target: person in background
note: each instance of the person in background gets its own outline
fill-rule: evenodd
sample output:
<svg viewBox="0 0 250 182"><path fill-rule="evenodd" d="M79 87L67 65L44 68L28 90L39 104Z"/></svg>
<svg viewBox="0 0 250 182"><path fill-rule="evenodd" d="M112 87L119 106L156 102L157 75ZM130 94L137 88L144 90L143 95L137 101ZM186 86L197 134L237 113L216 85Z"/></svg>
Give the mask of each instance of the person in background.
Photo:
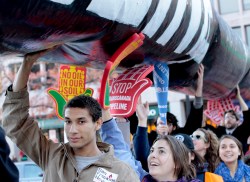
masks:
<svg viewBox="0 0 250 182"><path fill-rule="evenodd" d="M10 158L9 159L10 150L9 146L5 138L5 133L2 127L0 127L0 179L3 180L10 182L18 182L19 180L19 173L17 168Z"/></svg>
<svg viewBox="0 0 250 182"><path fill-rule="evenodd" d="M210 182L211 179L217 182L223 182L223 181L222 177L213 173L209 172L208 171L207 166L208 168L208 163L193 149L195 149L194 146L192 139L189 135L181 133L174 135L175 138L182 142L186 146L189 151L190 163L191 163L195 166L197 179L199 179L204 182Z"/></svg>
<svg viewBox="0 0 250 182"><path fill-rule="evenodd" d="M187 148L189 152L189 162L193 164L194 165L196 170L196 174L197 178L203 181L204 177L204 174L207 170L207 165L205 164L204 166L204 162L203 160L199 155L199 154L194 151L194 145L192 140L190 136L186 134L180 133L175 135L174 136L174 137L183 143Z"/></svg>
<svg viewBox="0 0 250 182"><path fill-rule="evenodd" d="M125 182L129 181L138 182L139 178L133 169L128 165L114 157L113 148L111 145L97 141L96 133L101 128L102 122L102 112L100 104L94 98L83 95L76 96L67 102L64 108L64 126L66 135L69 142L65 144L61 143L55 143L44 136L39 128L37 123L29 114L29 94L27 90L27 83L32 65L44 52L40 52L26 55L22 64L14 80L13 84L8 88L3 106L3 125L7 134L28 157L44 170L44 181L49 182L58 182L62 181L73 182L108 181L118 181Z"/></svg>
<svg viewBox="0 0 250 182"><path fill-rule="evenodd" d="M203 84L204 72L204 68L203 64L200 64L197 72L198 78L197 76L196 89L194 95L195 97L192 105L191 106L191 110L188 116L184 127L179 127L177 124L177 127L172 130L169 127L169 134L173 135L176 134L180 133L184 133L189 135L193 133L196 129L200 127L199 124L203 119Z"/></svg>
<svg viewBox="0 0 250 182"><path fill-rule="evenodd" d="M241 142L235 137L231 135L225 135L223 136L222 136L219 143L218 154L221 162L220 163L217 168L216 167L215 173L221 175L223 178L224 182L246 182L250 181L250 167L245 164L244 163L242 159L243 159L243 150Z"/></svg>
<svg viewBox="0 0 250 182"><path fill-rule="evenodd" d="M218 157L217 153L218 143L218 139L217 137L212 131L201 128L200 128L193 132L193 133L191 136L192 139L194 144L195 151L201 156L203 160L207 162L208 166L208 168L207 166L209 172L214 172L215 169L217 165Z"/></svg>
<svg viewBox="0 0 250 182"><path fill-rule="evenodd" d="M243 121L241 125L240 120L240 118L237 112L233 110L229 110L224 113L224 126L219 126L215 128L213 127L209 127L217 136L219 138L227 134L231 135L237 138L242 144L244 153L248 150L247 144L247 140L250 134L250 112L248 107L246 103L241 96L239 86L237 86L237 93L236 97L239 102L241 109L243 113Z"/></svg>

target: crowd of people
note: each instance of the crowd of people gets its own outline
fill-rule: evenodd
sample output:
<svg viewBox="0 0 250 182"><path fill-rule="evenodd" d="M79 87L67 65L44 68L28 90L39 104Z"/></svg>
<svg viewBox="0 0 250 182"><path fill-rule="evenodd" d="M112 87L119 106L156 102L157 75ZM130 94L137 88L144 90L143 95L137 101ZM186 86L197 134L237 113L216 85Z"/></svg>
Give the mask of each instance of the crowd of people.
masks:
<svg viewBox="0 0 250 182"><path fill-rule="evenodd" d="M88 96L81 95L69 100L64 109L65 131L69 143L55 143L47 138L40 130L37 123L29 114L29 95L27 84L31 68L37 59L47 51L26 55L12 85L8 87L3 107L3 127L6 133L28 157L44 170L44 181L76 181L108 181L112 182L119 181L163 182L167 181L178 182L220 181L231 182L250 182L249 154L244 158L244 154L249 153L247 140L250 135L250 110L241 96L238 86L236 97L243 113L243 119L242 123L238 114L235 110L225 111L224 116L223 126L214 127L202 124L203 110L203 101L202 96L204 69L203 64L199 66L195 98L191 110L184 127L179 127L177 118L168 111L166 125L160 120L156 120L156 133L150 137L147 130L148 124L149 103L142 103L140 97L137 104L136 115L139 123L133 136L133 144L134 152L131 152L131 148L125 141L123 135L109 109L102 109L98 101ZM18 181L18 171L9 158L9 149L4 139L4 132L0 129L1 145L0 170L4 172L9 182ZM100 130L101 141L99 141L99 132Z"/></svg>

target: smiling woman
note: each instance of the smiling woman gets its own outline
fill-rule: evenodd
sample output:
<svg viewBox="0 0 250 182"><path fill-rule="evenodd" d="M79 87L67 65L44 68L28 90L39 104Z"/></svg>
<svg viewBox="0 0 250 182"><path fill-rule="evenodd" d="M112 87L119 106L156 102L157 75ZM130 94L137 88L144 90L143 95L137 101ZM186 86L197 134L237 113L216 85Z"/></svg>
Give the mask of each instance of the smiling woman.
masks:
<svg viewBox="0 0 250 182"><path fill-rule="evenodd" d="M189 160L188 151L184 144L178 140L174 137L169 135L160 135L156 140L151 148L150 153L148 157L148 161L149 175L145 176L142 182L146 182L151 181L152 178L156 180L157 181L178 181L191 180L193 179L195 175L195 171L194 166L190 165Z"/></svg>
<svg viewBox="0 0 250 182"><path fill-rule="evenodd" d="M152 146L148 159L148 163L149 173L143 170L141 163L135 159L125 141L121 131L118 127L116 122L114 118L113 119L108 110L103 110L103 117L104 123L103 123L101 132L102 140L113 145L115 150L116 157L124 161L133 167L133 168L137 173L139 175L142 182L158 182L162 181L183 182L199 182L201 181L194 176L196 176L194 168L189 162L189 152L185 145L180 141L173 136L167 135L161 135L157 138Z"/></svg>
<svg viewBox="0 0 250 182"><path fill-rule="evenodd" d="M218 152L221 162L218 166L215 171L215 173L221 175L223 178L224 182L239 181L247 182L250 181L250 167L248 166L242 161L243 157L243 150L241 142L238 139L231 135L224 135L220 140Z"/></svg>

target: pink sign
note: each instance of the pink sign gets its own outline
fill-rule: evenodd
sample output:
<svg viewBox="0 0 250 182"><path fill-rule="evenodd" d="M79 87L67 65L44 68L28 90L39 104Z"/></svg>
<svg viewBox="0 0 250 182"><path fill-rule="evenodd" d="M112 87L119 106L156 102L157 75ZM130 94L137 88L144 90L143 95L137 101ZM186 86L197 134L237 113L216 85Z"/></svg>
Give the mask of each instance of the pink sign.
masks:
<svg viewBox="0 0 250 182"><path fill-rule="evenodd" d="M220 124L223 119L222 114L222 109L219 102L216 100L211 100L207 102L207 108L204 112L204 113L211 121L217 125L221 125Z"/></svg>
<svg viewBox="0 0 250 182"><path fill-rule="evenodd" d="M235 106L230 98L223 98L225 99L215 100L211 100L207 102L207 108L204 112L204 113L211 121L217 125L220 125L223 120L224 122L224 118L223 116L225 111L232 110L239 112L239 106Z"/></svg>
<svg viewBox="0 0 250 182"><path fill-rule="evenodd" d="M152 81L150 79L146 78L145 78L149 73L153 71L154 67L150 65L144 65L144 66L133 68L127 70L118 77L118 78L111 80L110 97L110 108L111 114L115 116L128 117L132 115L135 111L138 98L140 95L144 90L152 85Z"/></svg>

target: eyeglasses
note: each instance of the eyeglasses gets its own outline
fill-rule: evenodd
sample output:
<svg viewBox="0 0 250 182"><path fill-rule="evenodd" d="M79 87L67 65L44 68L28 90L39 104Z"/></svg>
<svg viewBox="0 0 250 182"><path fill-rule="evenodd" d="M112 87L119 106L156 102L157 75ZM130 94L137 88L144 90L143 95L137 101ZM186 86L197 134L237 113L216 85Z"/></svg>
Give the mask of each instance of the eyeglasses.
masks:
<svg viewBox="0 0 250 182"><path fill-rule="evenodd" d="M190 135L190 137L194 140L201 140L202 139L206 142L208 141L205 139L206 138L200 135Z"/></svg>
<svg viewBox="0 0 250 182"><path fill-rule="evenodd" d="M237 120L236 116L232 115L227 115L229 116L225 116L225 119L233 119Z"/></svg>

